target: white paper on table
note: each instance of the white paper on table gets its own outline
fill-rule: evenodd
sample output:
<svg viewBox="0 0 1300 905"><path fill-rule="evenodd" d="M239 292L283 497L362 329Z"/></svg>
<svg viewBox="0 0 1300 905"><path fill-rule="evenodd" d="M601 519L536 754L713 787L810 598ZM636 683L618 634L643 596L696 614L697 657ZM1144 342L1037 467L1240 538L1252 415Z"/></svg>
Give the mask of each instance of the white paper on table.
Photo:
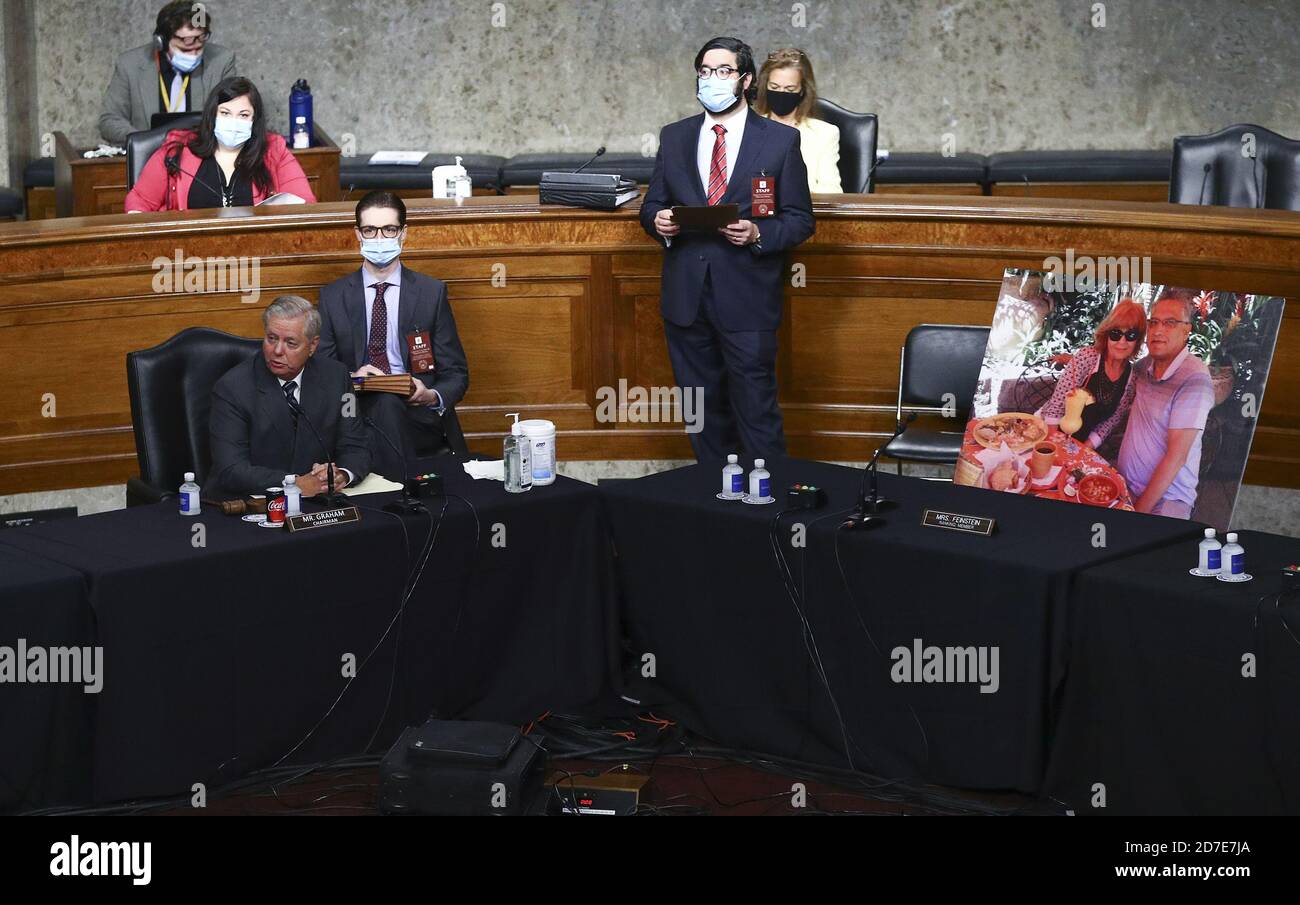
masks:
<svg viewBox="0 0 1300 905"><path fill-rule="evenodd" d="M402 484L390 481L375 473L371 473L361 481L354 485L343 489L343 494L350 496L362 496L376 493L398 491L402 490Z"/></svg>
<svg viewBox="0 0 1300 905"><path fill-rule="evenodd" d="M373 154L369 160L367 165L418 165L427 154L422 151L380 151Z"/></svg>
<svg viewBox="0 0 1300 905"><path fill-rule="evenodd" d="M473 460L463 463L464 471L476 480L481 479L495 480L504 482L505 478L504 471L504 460Z"/></svg>

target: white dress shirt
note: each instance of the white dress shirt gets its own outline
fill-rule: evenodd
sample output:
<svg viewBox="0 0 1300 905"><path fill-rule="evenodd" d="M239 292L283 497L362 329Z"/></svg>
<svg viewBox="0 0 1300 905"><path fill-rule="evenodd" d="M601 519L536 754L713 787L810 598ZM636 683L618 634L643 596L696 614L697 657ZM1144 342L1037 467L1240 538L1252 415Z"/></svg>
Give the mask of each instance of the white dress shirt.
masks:
<svg viewBox="0 0 1300 905"><path fill-rule="evenodd" d="M714 145L717 137L712 126L720 124L727 130L724 134L726 157L726 177L728 186L733 176L744 132L749 109L748 105L743 99L734 110L721 117L706 111L700 132L697 150L697 164L703 189L707 200Z"/></svg>

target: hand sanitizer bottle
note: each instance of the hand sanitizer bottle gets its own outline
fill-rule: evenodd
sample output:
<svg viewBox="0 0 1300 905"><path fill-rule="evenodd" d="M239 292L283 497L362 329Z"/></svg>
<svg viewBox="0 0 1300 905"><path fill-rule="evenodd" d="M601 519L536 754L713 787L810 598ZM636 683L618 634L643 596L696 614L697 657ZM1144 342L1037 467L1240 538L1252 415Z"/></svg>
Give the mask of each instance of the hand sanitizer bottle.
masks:
<svg viewBox="0 0 1300 905"><path fill-rule="evenodd" d="M749 475L749 496L754 502L767 501L770 497L770 474L765 468L765 460L760 458L755 460L753 469Z"/></svg>
<svg viewBox="0 0 1300 905"><path fill-rule="evenodd" d="M519 493L531 490L532 482L531 451L531 441L523 435L518 413L510 413L506 415L515 419L511 427L511 433L504 439L503 450L505 488L507 492Z"/></svg>
<svg viewBox="0 0 1300 905"><path fill-rule="evenodd" d="M1204 538L1199 545L1199 562L1195 574L1202 576L1214 576L1220 574L1222 544L1216 539L1216 532L1214 528L1206 528L1204 532Z"/></svg>
<svg viewBox="0 0 1300 905"><path fill-rule="evenodd" d="M722 472L722 492L718 495L720 499L729 500L740 499L744 494L744 469L738 465L738 454L728 454L727 463Z"/></svg>
<svg viewBox="0 0 1300 905"><path fill-rule="evenodd" d="M200 494L200 487L195 481L195 473L187 472L184 476L184 482L179 489L180 514L187 516L197 516L201 513Z"/></svg>

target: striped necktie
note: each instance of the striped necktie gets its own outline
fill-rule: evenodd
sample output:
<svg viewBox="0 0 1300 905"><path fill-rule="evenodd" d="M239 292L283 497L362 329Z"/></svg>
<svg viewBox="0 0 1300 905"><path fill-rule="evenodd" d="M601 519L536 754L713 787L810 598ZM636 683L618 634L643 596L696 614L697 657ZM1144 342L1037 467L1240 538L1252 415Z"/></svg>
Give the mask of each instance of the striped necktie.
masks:
<svg viewBox="0 0 1300 905"><path fill-rule="evenodd" d="M718 123L712 127L716 135L711 162L707 195L708 204L712 206L720 202L725 193L727 182L727 169L725 137L726 128Z"/></svg>

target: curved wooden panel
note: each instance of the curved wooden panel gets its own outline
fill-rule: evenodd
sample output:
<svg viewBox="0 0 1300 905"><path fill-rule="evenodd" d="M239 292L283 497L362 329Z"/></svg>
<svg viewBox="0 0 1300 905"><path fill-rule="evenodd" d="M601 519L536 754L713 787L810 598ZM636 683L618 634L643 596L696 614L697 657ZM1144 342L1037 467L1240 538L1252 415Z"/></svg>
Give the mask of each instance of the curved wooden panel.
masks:
<svg viewBox="0 0 1300 905"><path fill-rule="evenodd" d="M891 427L899 348L908 329L921 322L989 323L1005 266L1041 268L1050 256L1150 256L1156 282L1300 297L1300 213L995 196L818 196L816 236L789 256L792 271L779 362L783 406L792 453L825 459L863 459ZM0 493L119 482L136 471L123 360L127 352L155 344L189 325L206 325L252 336L260 334L259 311L277 295L291 292L315 299L321 286L358 267L351 203L301 207L72 218L0 226L0 343L7 367L6 392L0 396ZM508 410L556 421L562 459L690 456L684 434L666 423L600 423L596 416L600 387L671 385L671 375L658 308L660 252L638 226L635 206L611 213L540 207L534 195L409 202L408 265L447 281L471 368L471 391L458 409L472 447L496 453ZM1292 305L1285 320L1246 480L1300 487L1300 311ZM159 286L157 265L182 259L244 258L257 265L259 295L251 300L229 285Z"/></svg>

